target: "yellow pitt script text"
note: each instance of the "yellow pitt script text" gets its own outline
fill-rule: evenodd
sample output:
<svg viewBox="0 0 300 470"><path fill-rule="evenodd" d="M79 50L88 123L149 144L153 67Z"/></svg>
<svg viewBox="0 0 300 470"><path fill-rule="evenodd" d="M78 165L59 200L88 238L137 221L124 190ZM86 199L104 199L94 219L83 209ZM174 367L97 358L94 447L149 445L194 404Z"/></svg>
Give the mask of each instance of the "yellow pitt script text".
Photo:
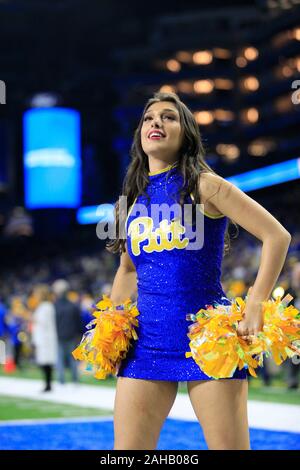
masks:
<svg viewBox="0 0 300 470"><path fill-rule="evenodd" d="M189 244L189 238L185 237L180 240L180 235L184 234L186 230L184 226L180 224L179 218L170 222L166 218L159 223L159 228L153 230L153 219L150 217L138 217L131 222L128 229L128 233L131 237L131 245L133 254L137 256L141 253L140 249L140 245L143 241L148 240L148 244L143 246L143 250L148 253L155 251L160 252L164 250L171 250L175 248L183 249ZM169 235L171 235L171 239L169 240Z"/></svg>

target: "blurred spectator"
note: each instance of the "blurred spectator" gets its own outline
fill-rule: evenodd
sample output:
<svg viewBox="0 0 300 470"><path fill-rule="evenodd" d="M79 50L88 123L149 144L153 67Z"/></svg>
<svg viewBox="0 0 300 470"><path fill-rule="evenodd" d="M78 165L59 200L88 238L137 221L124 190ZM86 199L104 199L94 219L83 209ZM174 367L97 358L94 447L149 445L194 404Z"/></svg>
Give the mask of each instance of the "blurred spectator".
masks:
<svg viewBox="0 0 300 470"><path fill-rule="evenodd" d="M58 336L58 358L57 369L59 381L62 385L65 381L65 366L69 367L71 371L72 379L74 383L78 382L77 364L72 355L72 353L80 339L82 332L81 314L79 306L68 299L69 283L63 279L59 279L54 282L52 288L57 299L55 303L57 332Z"/></svg>
<svg viewBox="0 0 300 470"><path fill-rule="evenodd" d="M52 374L53 368L57 361L57 337L55 317L55 310L52 302L49 288L45 285L37 285L34 290L34 294L38 302L38 306L34 312L33 315L32 340L35 347L35 355L37 364L40 366L44 375L45 385L44 392L51 391Z"/></svg>
<svg viewBox="0 0 300 470"><path fill-rule="evenodd" d="M112 284L110 283L104 283L102 287L101 294L106 294L104 295L110 296L112 287Z"/></svg>
<svg viewBox="0 0 300 470"><path fill-rule="evenodd" d="M81 300L80 306L81 312L82 329L84 332L86 327L94 318L92 312L93 302L93 298L88 294L84 294Z"/></svg>
<svg viewBox="0 0 300 470"><path fill-rule="evenodd" d="M20 369L22 368L21 353L22 343L19 335L22 330L22 324L23 322L21 318L17 316L12 312L10 312L7 317L7 330L9 334L10 340L10 344L12 348L12 353L14 362L16 367Z"/></svg>
<svg viewBox="0 0 300 470"><path fill-rule="evenodd" d="M15 207L12 212L4 228L4 234L7 236L16 237L21 236L25 236L25 237L33 235L33 230L32 217L27 213L23 207Z"/></svg>
<svg viewBox="0 0 300 470"><path fill-rule="evenodd" d="M6 331L6 326L5 319L7 311L5 304L0 300L0 339L3 339L5 335Z"/></svg>
<svg viewBox="0 0 300 470"><path fill-rule="evenodd" d="M5 341L6 331L6 316L7 310L5 305L0 299L0 364L4 364L6 360L6 345Z"/></svg>
<svg viewBox="0 0 300 470"><path fill-rule="evenodd" d="M22 297L18 296L12 296L9 303L9 308L5 318L6 330L9 336L9 349L14 361L14 365L20 369L22 368L22 334L26 329L27 320L30 318L30 314L28 310L25 306Z"/></svg>

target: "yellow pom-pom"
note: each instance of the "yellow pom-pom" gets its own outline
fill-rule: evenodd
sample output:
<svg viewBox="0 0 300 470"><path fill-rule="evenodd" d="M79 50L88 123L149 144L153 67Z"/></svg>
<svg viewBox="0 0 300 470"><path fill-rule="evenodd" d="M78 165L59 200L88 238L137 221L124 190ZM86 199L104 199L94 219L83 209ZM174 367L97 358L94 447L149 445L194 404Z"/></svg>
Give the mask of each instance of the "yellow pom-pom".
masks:
<svg viewBox="0 0 300 470"><path fill-rule="evenodd" d="M97 303L93 314L96 318L87 325L88 331L84 334L80 344L72 353L73 357L78 360L83 360L96 369L95 378L100 379L105 379L109 375L116 375L119 369L121 362L125 357L131 344L131 339L137 340L138 336L135 330L138 325L137 317L139 313L137 308L130 298L126 299L122 304L115 304L108 296L103 295L101 300Z"/></svg>
<svg viewBox="0 0 300 470"><path fill-rule="evenodd" d="M270 299L262 303L263 323L263 330L256 336L250 344L242 339L237 333L238 324L243 318L246 302L240 297L234 298L229 305L216 304L205 309L201 309L194 315L187 315L187 320L194 320L193 324L189 326L190 352L186 352L186 357L192 357L206 375L216 379L232 377L235 371L244 367L248 368L250 374L256 378L255 368L263 365L263 355L272 356L278 366L287 358L300 353L298 346L300 339L300 318L299 311L293 306L286 307L292 298L288 293L283 300L278 297L275 301Z"/></svg>

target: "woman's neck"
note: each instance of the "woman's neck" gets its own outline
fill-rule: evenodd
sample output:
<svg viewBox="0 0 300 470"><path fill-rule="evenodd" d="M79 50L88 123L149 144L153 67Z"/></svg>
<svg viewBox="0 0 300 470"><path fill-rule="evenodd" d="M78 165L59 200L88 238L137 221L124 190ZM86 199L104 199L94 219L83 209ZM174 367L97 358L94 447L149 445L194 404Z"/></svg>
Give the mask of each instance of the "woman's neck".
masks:
<svg viewBox="0 0 300 470"><path fill-rule="evenodd" d="M150 174L162 171L162 170L166 170L177 164L178 164L179 160L175 160L173 161L167 162L160 160L154 159L156 160L153 160L149 161L149 172Z"/></svg>

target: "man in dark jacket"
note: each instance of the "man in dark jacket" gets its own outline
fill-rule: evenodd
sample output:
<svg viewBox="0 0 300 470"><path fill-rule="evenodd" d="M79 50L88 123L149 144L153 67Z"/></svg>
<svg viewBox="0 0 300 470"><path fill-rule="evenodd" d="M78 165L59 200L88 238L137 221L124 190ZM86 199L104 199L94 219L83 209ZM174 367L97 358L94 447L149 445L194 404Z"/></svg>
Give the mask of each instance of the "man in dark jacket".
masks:
<svg viewBox="0 0 300 470"><path fill-rule="evenodd" d="M55 306L56 314L56 322L58 342L58 363L57 365L58 379L61 384L64 384L65 380L65 366L69 367L71 371L72 379L74 383L78 382L78 377L77 364L72 355L72 352L76 347L80 339L82 332L81 314L79 306L72 302L66 297L69 289L69 283L62 279L54 282L52 287L56 298Z"/></svg>

